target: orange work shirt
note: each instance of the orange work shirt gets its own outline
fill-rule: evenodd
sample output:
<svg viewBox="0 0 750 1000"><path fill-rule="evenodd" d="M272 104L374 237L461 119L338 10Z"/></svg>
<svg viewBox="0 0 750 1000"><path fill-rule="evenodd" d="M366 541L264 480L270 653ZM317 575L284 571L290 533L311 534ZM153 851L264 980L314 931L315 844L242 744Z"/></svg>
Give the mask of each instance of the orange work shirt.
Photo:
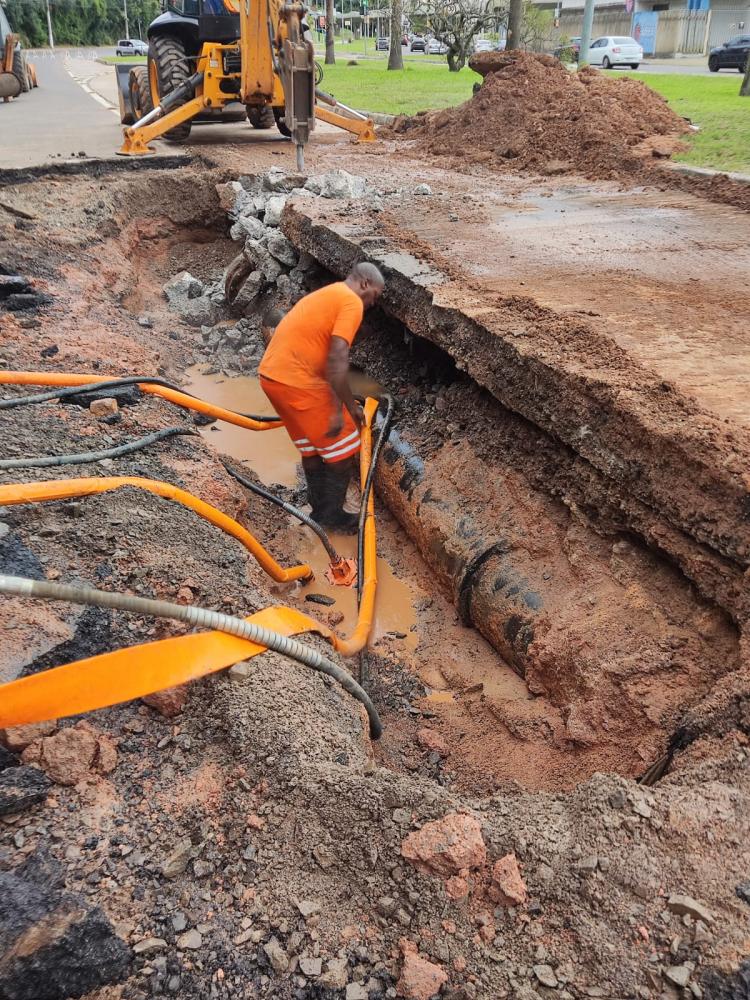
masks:
<svg viewBox="0 0 750 1000"><path fill-rule="evenodd" d="M340 337L351 345L361 324L364 310L362 300L345 282L337 282L324 287L307 295L296 304L278 325L259 365L259 374L278 383L302 389L315 389L326 383L325 374L332 336Z"/></svg>

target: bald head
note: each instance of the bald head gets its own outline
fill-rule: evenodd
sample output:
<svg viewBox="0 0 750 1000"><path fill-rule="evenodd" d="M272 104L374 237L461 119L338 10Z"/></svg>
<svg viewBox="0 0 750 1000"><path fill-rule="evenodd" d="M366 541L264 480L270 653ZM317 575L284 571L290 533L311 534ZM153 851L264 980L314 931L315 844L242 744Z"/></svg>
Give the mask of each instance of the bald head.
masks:
<svg viewBox="0 0 750 1000"><path fill-rule="evenodd" d="M353 267L347 277L346 282L361 298L366 309L374 304L382 293L385 283L382 273L374 264L367 262L360 262Z"/></svg>

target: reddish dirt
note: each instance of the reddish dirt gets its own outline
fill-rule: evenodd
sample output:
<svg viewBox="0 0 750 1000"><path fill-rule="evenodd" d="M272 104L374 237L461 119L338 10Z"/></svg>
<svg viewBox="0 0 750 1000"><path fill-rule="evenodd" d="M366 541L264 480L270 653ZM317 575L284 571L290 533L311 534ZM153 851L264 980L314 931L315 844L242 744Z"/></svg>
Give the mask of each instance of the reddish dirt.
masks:
<svg viewBox="0 0 750 1000"><path fill-rule="evenodd" d="M164 956L140 956L129 984L100 992L101 1000L167 995L278 1000L322 995L323 985L299 983L298 956L320 956L327 975L343 960L343 984L375 982L369 996L382 997L397 981L412 947L450 981L445 994L455 1000L535 995L534 963L550 963L575 996L627 995L635 982L643 997L653 996L645 972L679 962L692 961L697 982L703 964L728 969L746 956L747 920L732 887L746 877L750 859L741 833L748 808L747 759L737 733L690 770L650 793L617 776L589 775L610 765L598 747L569 750L560 713L543 697L534 698L481 637L463 626L392 518L379 517L381 551L414 593L419 645L408 654L398 636L386 637L371 657L388 733L373 763L353 705L316 675L269 656L259 659L246 685L222 676L191 686L187 706L178 720L163 720L143 705L123 705L96 714L96 727L118 740L118 766L106 777L94 772L76 787L59 786L42 806L0 828L0 863L14 865L38 850L49 850L64 866L67 884L103 907L127 943L164 939ZM163 373L180 381L187 366L201 359L202 335L166 310L160 285L184 265L207 279L234 254L222 229L206 230L206 211L218 217L211 181L204 170L118 183L81 179L60 189L42 180L25 194L47 202L53 222L30 231L5 226L9 260L56 298L47 312L4 321L6 367ZM40 556L47 578L101 580L101 586L174 599L189 587L196 602L236 612L295 596L277 594L233 542L164 501L127 492L77 505L49 505L2 514L23 543ZM479 885L464 902L449 896L440 879L417 873L400 852L410 830L456 811L479 813L489 864L515 853L529 893L528 909L488 910ZM219 466L215 450L194 437L119 464L118 469L176 481L233 514L243 511L280 558L297 550L301 532L245 497ZM177 419L175 411L152 397L123 412L117 426L100 425L86 412L53 405L3 417L7 454L70 451L84 439L92 448ZM663 910L668 892L692 892L718 915L711 939L693 940L692 928ZM116 646L158 637L173 629L129 616L112 616L107 637ZM187 839L191 852L188 870L167 878L164 862ZM284 973L273 971L265 948L280 940L292 962ZM176 918L199 933L203 944L192 953L180 948ZM531 788L572 787L567 795L521 793L512 780L523 775ZM495 792L484 801L461 796L464 789ZM307 899L320 911L307 921L298 905ZM108 203L91 219L83 213L100 199ZM42 469L22 478L50 478ZM144 311L154 326L138 325Z"/></svg>
<svg viewBox="0 0 750 1000"><path fill-rule="evenodd" d="M666 101L640 82L630 79L611 79L588 67L573 75L554 57L518 52L492 60L497 69L488 73L479 91L465 105L398 120L393 131L418 140L420 147L442 156L448 148L460 151L478 162L550 174L576 171L593 178L614 178L639 172L646 150L637 148L655 136L675 139L688 131L687 123L670 109ZM482 72L479 58L471 67Z"/></svg>
<svg viewBox="0 0 750 1000"><path fill-rule="evenodd" d="M630 78L611 78L589 67L572 74L551 56L521 52L513 53L480 53L471 60L471 67L486 78L473 98L457 107L400 118L384 134L413 142L416 155L427 153L462 171L481 165L490 170L534 173L541 175L581 174L589 178L652 184L662 188L674 188L717 202L750 211L750 186L721 174L714 177L687 176L673 168L669 157L685 148L685 139L690 130L686 121L672 111L664 99L641 82Z"/></svg>

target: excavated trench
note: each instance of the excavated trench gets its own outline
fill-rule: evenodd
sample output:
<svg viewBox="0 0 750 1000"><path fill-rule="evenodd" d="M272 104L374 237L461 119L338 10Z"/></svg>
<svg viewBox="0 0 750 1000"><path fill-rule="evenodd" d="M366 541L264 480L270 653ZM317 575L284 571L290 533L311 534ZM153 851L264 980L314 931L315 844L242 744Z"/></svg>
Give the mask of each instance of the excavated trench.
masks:
<svg viewBox="0 0 750 1000"><path fill-rule="evenodd" d="M637 777L705 727L701 706L712 698L717 728L726 714L715 693L739 669L746 596L743 498L731 467L716 472L707 442L678 419L690 411L683 399L670 400L673 420L660 424L656 407L640 409L623 382L598 396L588 372L539 358L556 334L571 344L571 331L554 329L549 316L525 303L502 321L515 329L503 340L489 338L486 306L469 310L456 301L438 302L440 281L422 264L372 238L368 243L318 219L306 203L304 212L288 206L281 227L293 244L317 261L311 284L338 278L355 258L370 256L384 267L388 284L382 307L368 316L353 357L362 372L397 397L395 428L383 454L376 487L387 509L380 518L379 612L371 647L373 667L402 672L401 687L410 688L410 717L404 724L402 697L382 707L400 748L415 737L415 719L431 720L451 746L453 775L467 786L514 780L530 788L567 788L599 770ZM210 184L169 180L170 217L147 215L141 202L164 198L163 178L130 184L119 210L140 208L127 228L106 232L123 265L116 270L105 253L103 272L120 304L134 315L150 313L168 326L160 288L181 267L207 280L221 272L233 256ZM203 437L219 452L245 461L260 479L301 500L295 450L278 435L251 435L223 426L203 428ZM184 383L206 398L242 410L264 409L250 359L225 353L207 370L195 352L183 352ZM259 534L278 551L324 564L314 544L294 525L277 523L255 504L251 518L266 517ZM318 579L295 598L318 594L337 601L332 613L344 631L357 614L353 597L327 587ZM227 310L214 317L219 328L234 321ZM400 765L386 740L384 760ZM734 700L734 717L746 717Z"/></svg>
<svg viewBox="0 0 750 1000"><path fill-rule="evenodd" d="M441 723L469 769L488 745L507 755L513 742L528 751L529 768L516 752L514 779L531 787L562 787L598 770L614 770L631 777L661 776L674 751L687 744L685 717L740 667L740 630L746 596L742 581L744 549L727 525L733 511L707 506L705 495L730 497L737 511L743 502L729 472L708 486L712 470L708 447L694 457L693 468L678 473L689 494L690 511L666 489L666 476L675 474L690 430L682 426L675 441L664 426L649 455L637 459L637 444L657 421L656 411L639 415L640 426L627 435L624 428L637 407L628 399L621 414L588 394L586 423L577 411L586 382L565 376L579 403L554 388L554 375L525 362L520 378L474 316L433 305L427 269L373 241L365 246L387 271L388 287L383 306L369 315L353 354L359 369L398 398L398 415L377 476L378 493L416 548L415 553L389 525L381 537L381 610L372 641L407 637L402 647L387 649L426 683L425 712ZM413 606L426 599L400 580L408 559L424 561L428 602L437 592L454 604L461 626L477 629L499 656L480 658L452 634L450 662L443 671ZM248 463L263 481L292 490L299 485L294 448L261 435L249 442L224 427L203 433L218 449ZM338 279L353 259L340 232L287 209L282 228L294 245L318 261L312 284ZM249 367L223 353L220 375L197 367L189 371L191 389L223 405L263 406L255 377L226 378ZM335 600L345 628L355 619L355 604L318 582L306 589ZM526 308L525 331L544 331L546 316ZM497 399L500 373L518 404L518 411ZM522 382L544 376L546 384L529 403ZM525 700L507 677L510 669L524 682ZM544 779L533 758L544 743ZM700 465L700 490L686 485ZM577 435L556 430L576 420ZM612 393L609 402L622 401L624 394ZM303 556L314 559L314 545Z"/></svg>

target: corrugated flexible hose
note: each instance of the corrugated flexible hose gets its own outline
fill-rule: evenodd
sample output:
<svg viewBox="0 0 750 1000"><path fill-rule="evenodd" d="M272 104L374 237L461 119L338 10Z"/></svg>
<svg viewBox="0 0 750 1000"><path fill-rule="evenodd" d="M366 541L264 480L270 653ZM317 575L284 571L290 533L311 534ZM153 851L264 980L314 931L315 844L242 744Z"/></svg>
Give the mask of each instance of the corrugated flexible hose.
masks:
<svg viewBox="0 0 750 1000"><path fill-rule="evenodd" d="M279 653L333 678L353 697L362 703L366 710L372 739L378 739L382 733L382 725L376 709L368 695L349 673L313 648L293 639L248 621L221 613L191 605L181 605L124 594L0 574L0 593L28 598L65 601L81 605L125 611L130 613L180 621L192 626L212 629L248 640Z"/></svg>

